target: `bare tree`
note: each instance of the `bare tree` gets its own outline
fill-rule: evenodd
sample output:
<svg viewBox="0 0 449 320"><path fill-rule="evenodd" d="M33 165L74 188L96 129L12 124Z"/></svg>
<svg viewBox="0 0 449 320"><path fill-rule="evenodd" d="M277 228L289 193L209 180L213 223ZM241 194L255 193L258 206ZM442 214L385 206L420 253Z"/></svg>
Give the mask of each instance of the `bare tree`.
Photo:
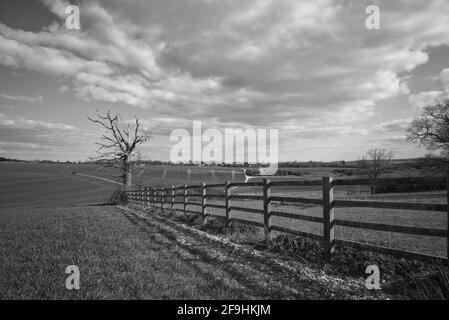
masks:
<svg viewBox="0 0 449 320"><path fill-rule="evenodd" d="M441 152L440 156L449 161L449 99L447 99L442 103L438 103L434 105L425 107L420 117L413 121L407 131L407 139L412 142L419 143L424 146L429 150L440 150Z"/></svg>
<svg viewBox="0 0 449 320"><path fill-rule="evenodd" d="M359 159L358 164L359 168L368 176L370 187L371 194L374 194L376 180L379 176L385 172L388 167L393 156L393 153L383 148L371 148Z"/></svg>
<svg viewBox="0 0 449 320"><path fill-rule="evenodd" d="M140 128L139 120L135 117L134 123L125 122L119 114L112 114L109 110L104 114L100 114L97 109L97 119L88 117L89 120L100 125L106 129L106 133L101 136L101 141L96 143L99 147L98 154L94 159L97 161L106 165L114 166L114 164L119 163L122 175L124 188L130 187L132 182L131 177L131 162L140 158L140 154L136 150L137 146L149 140L151 137L149 132Z"/></svg>

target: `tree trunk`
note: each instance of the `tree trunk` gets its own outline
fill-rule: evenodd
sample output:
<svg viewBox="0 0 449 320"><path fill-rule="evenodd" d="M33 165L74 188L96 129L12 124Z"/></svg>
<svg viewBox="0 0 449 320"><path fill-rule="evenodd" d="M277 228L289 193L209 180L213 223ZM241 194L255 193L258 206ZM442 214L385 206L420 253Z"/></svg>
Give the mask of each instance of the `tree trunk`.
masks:
<svg viewBox="0 0 449 320"><path fill-rule="evenodd" d="M126 184L125 184L127 188L131 188L132 184L131 175L131 169L128 165L128 169L127 167L125 174Z"/></svg>
<svg viewBox="0 0 449 320"><path fill-rule="evenodd" d="M122 162L123 183L123 188L126 189L130 189L132 185L131 168L130 164L129 164L127 159L123 159Z"/></svg>

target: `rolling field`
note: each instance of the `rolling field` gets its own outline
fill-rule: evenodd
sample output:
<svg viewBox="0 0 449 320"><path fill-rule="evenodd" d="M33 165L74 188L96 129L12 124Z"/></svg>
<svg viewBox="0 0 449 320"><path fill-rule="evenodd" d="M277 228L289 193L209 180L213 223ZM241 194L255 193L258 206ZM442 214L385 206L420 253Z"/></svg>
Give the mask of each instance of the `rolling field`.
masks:
<svg viewBox="0 0 449 320"><path fill-rule="evenodd" d="M210 183L220 183L228 180L241 182L245 181L245 176L241 168L206 167L174 166L142 166L133 168L133 183L140 185L149 185L168 184L172 185L193 184L200 184L201 182Z"/></svg>
<svg viewBox="0 0 449 320"><path fill-rule="evenodd" d="M58 206L90 204L107 202L113 191L120 187L120 178L116 169L110 169L91 164L0 163L0 207L37 206ZM211 183L222 183L226 180L237 181L261 181L264 177L246 177L240 168L169 166L142 166L133 168L133 183L145 185L168 184L178 185L185 184L194 185L202 182ZM446 213L363 208L336 208L335 213L337 219L423 227L443 228L447 226ZM430 254L445 256L446 250L445 239L392 233L336 226L336 234L337 238L365 242ZM369 196L354 196L353 194L368 186L336 186L335 199L348 199L361 198L365 199L410 202L446 203L445 194L388 194ZM310 187L272 187L272 194L276 195L321 198L321 186ZM316 223L282 218L273 218L273 224L311 233L321 234L321 225ZM317 206L282 203L273 203L274 210L316 216L322 216L322 208ZM261 187L239 187L233 189L231 193L248 194L261 194ZM262 209L262 201L233 201L233 205L237 206ZM259 221L263 220L262 215L233 211L232 215L238 218L243 218ZM273 180L287 180L293 177L279 176L269 178ZM310 176L294 177L300 180L311 180ZM224 215L223 210L210 208L215 213ZM318 173L323 174L322 170L317 173L311 172L315 179L319 179ZM216 193L224 193L223 188L215 188ZM211 203L224 204L218 200L211 200ZM188 207L192 210L199 209L192 206Z"/></svg>
<svg viewBox="0 0 449 320"><path fill-rule="evenodd" d="M116 169L103 167L93 164L68 164L62 163L58 164L40 163L0 163L0 207L29 206L51 206L92 204L108 202L113 191L119 188L121 184L120 172ZM202 168L154 166L133 167L133 183L145 185L164 184L194 184L203 182L215 183L227 180L244 181L244 176L241 169L233 170L229 168L214 168L214 170L203 170Z"/></svg>
<svg viewBox="0 0 449 320"><path fill-rule="evenodd" d="M38 164L18 163L0 163L0 207L37 206L49 206L76 205L102 203L108 202L113 191L119 187L119 184L95 178L77 175L73 175L70 169L64 165Z"/></svg>
<svg viewBox="0 0 449 320"><path fill-rule="evenodd" d="M159 228L157 224L140 222L112 206L88 206L108 202L112 192L120 187L120 178L117 171L92 164L0 163L0 242L0 297L7 299L24 298L57 299L94 299L143 298L154 299L193 298L216 299L277 297L282 298L324 297L323 290L328 284L314 282L313 287L319 286L321 290L302 292L302 287L311 281L296 280L293 291L285 292L284 288L290 284L295 273L284 279L275 279L264 261L258 262L211 248L208 242L187 239L186 234ZM237 181L260 181L264 177L247 177L241 169L189 167L141 166L133 169L133 182L141 185L174 184L222 183L226 180ZM446 238L420 236L336 226L336 238L385 246L410 251L441 256L446 256ZM335 208L335 219L443 229L447 227L447 214L443 212L431 212L362 208ZM446 202L445 193L437 194L388 194L369 196L372 200L438 202ZM315 234L322 234L322 224L273 216L272 225ZM273 202L273 210L318 217L322 216L322 206ZM321 198L321 186L304 187L272 187L272 195ZM67 291L64 286L64 267L72 264L78 265L82 274L83 291L77 292ZM263 222L263 215L235 210L231 210L231 217ZM342 187L335 190L335 198L354 199L353 191L361 186ZM232 200L232 206L262 209L262 201L246 200ZM231 193L248 194L261 194L262 187L239 187L231 189ZM207 208L208 212L224 216L224 209ZM226 256L226 261L213 262L217 254ZM289 180L292 176L269 177L273 180ZM26 269L39 271L39 276L30 276ZM223 200L209 199L208 203L223 204ZM311 176L301 176L294 179L311 180ZM198 206L189 205L187 210L199 210ZM215 189L217 193L225 192L221 187ZM252 278L251 285L247 286L247 279ZM271 282L269 289L262 284ZM352 290L346 294L357 294ZM341 295L340 287L335 290ZM261 231L259 241L264 237ZM174 205L182 210L182 205Z"/></svg>

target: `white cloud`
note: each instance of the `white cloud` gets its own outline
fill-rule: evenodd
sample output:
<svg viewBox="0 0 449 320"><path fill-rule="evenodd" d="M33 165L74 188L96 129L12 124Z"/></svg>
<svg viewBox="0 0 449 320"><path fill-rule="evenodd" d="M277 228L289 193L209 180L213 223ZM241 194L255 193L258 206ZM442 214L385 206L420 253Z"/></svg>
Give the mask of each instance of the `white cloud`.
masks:
<svg viewBox="0 0 449 320"><path fill-rule="evenodd" d="M23 102L32 103L41 103L43 102L43 98L42 95L40 95L36 97L32 97L20 95L13 95L2 93L0 95L3 98L10 100Z"/></svg>
<svg viewBox="0 0 449 320"><path fill-rule="evenodd" d="M73 130L77 129L73 126L62 123L55 123L38 120L32 120L21 117L14 117L12 118L0 113L0 125L4 127L14 128L26 130L27 129L38 130L42 129L57 130Z"/></svg>
<svg viewBox="0 0 449 320"><path fill-rule="evenodd" d="M16 155L20 158L33 159L38 157L47 159L50 158L68 159L74 157L80 158L80 155L74 155L74 150L77 150L89 148L89 144L93 145L92 138L85 132L80 130L74 126L69 124L30 119L19 116L10 116L0 113L0 152L7 155Z"/></svg>
<svg viewBox="0 0 449 320"><path fill-rule="evenodd" d="M410 125L413 119L411 118L408 118L404 119L397 119L377 124L372 127L372 130L383 133L401 132L405 132L406 130ZM404 136L403 134L401 137Z"/></svg>
<svg viewBox="0 0 449 320"><path fill-rule="evenodd" d="M68 75L72 76L82 71L88 71L97 74L103 75L112 73L112 69L105 63L100 61L90 61L79 57L67 51L43 46L31 46L18 41L14 39L10 39L0 35L0 62L4 60L6 65L21 68L40 71L51 75L55 75L59 76Z"/></svg>
<svg viewBox="0 0 449 320"><path fill-rule="evenodd" d="M417 94L411 95L409 96L408 101L408 102L414 106L421 108L434 104L440 100L443 96L443 92L441 91L422 91Z"/></svg>
<svg viewBox="0 0 449 320"><path fill-rule="evenodd" d="M439 77L441 81L442 82L446 93L449 95L449 68L446 68L440 71Z"/></svg>
<svg viewBox="0 0 449 320"><path fill-rule="evenodd" d="M0 63L12 67L39 71L64 80L63 92L71 88L79 98L94 101L121 102L151 110L152 116L159 119L199 119L218 126L231 125L291 127L293 134L320 135L330 127L342 132L360 122L367 121L377 114L378 102L411 93L407 82L415 68L429 61L428 49L449 44L449 3L443 0L423 1L401 0L393 4L389 1L378 1L381 12L381 29L373 32L364 27L366 1L352 2L333 0L307 0L299 2L295 0L211 1L183 1L167 0L169 3L150 2L88 1L81 4L82 28L79 32L70 32L64 28L66 1L44 1L49 9L60 18L41 31L35 32L12 28L0 22ZM409 95L409 103L421 107L442 93L435 90ZM449 83L449 72L441 71L441 80Z"/></svg>
<svg viewBox="0 0 449 320"><path fill-rule="evenodd" d="M441 70L439 74L434 75L427 77L434 81L439 81L442 85L444 91L423 91L416 94L409 95L408 102L417 107L421 108L432 105L436 103L441 103L445 99L449 98L449 68L445 68Z"/></svg>

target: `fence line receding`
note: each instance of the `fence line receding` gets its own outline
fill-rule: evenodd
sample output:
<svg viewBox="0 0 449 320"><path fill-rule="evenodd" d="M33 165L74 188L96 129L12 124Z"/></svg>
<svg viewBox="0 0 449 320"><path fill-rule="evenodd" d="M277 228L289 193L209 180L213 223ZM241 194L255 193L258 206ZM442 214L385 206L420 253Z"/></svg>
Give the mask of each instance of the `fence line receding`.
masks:
<svg viewBox="0 0 449 320"><path fill-rule="evenodd" d="M322 241L325 259L329 260L335 250L335 245L348 246L403 257L422 260L443 262L448 263L449 251L449 237L448 233L449 225L449 188L447 188L447 200L445 204L435 203L351 200L342 200L334 199L334 187L366 184L368 179L347 179L335 180L331 177L324 177L320 180L307 180L271 181L267 179L257 182L244 183L227 181L223 183L189 185L162 187L145 187L125 191L129 202L138 204L163 208L168 206L173 210L197 213L204 219L211 217L223 219L227 225L232 221L264 228L265 236L270 238L272 231L276 231L310 238ZM370 230L446 238L447 252L446 257L413 252L381 246L335 238L335 226L340 226ZM334 209L343 207L357 207L402 210L437 211L446 213L447 219L447 228L443 229L412 226L407 226L336 219L334 213ZM286 186L321 186L322 192L322 199L286 196L271 196L271 187L284 187ZM323 209L321 217L272 210L273 201L279 202L312 204L321 205ZM272 224L271 217L278 217L319 223L323 226L321 235L278 226ZM262 195L250 195L232 194L230 189L235 187L262 187ZM242 217L237 218L230 215L232 210L241 211L263 215L263 222L249 220ZM262 209L250 208L232 205L233 200L247 200L262 201ZM391 178L389 179L379 179L380 182L387 181L400 184L408 181L412 178ZM414 183L419 180L427 181L433 179L441 183L442 177L434 177L430 178L413 178ZM207 211L208 208L224 209L225 215L220 215ZM223 188L223 194L207 192L213 188ZM224 204L209 203L209 199L224 200ZM200 207L200 211L187 210L188 206ZM449 175L444 179L447 187L449 185ZM175 208L177 204L182 205L183 209ZM191 198L197 198L201 201L191 201ZM189 195L188 190L193 190Z"/></svg>

